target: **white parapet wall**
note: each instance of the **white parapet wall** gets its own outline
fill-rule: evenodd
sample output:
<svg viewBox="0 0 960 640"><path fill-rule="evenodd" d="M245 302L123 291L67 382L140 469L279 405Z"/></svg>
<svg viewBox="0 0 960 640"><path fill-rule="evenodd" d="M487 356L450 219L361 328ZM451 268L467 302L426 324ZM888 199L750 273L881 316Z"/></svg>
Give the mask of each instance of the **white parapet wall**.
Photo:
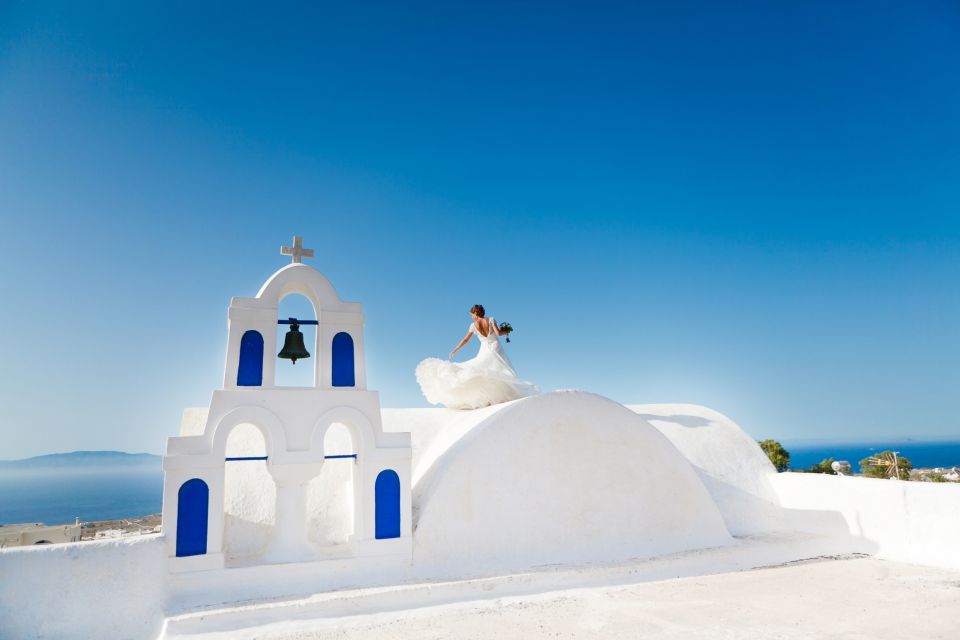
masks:
<svg viewBox="0 0 960 640"><path fill-rule="evenodd" d="M160 534L121 539L13 548L0 551L0 638L155 638L160 631L163 622L166 593L166 570L163 541Z"/></svg>
<svg viewBox="0 0 960 640"><path fill-rule="evenodd" d="M960 569L960 486L951 484L915 482L817 474L787 473L773 475L771 481L783 507L790 509L828 511L841 514L851 536L864 539L876 545L878 556L900 561Z"/></svg>

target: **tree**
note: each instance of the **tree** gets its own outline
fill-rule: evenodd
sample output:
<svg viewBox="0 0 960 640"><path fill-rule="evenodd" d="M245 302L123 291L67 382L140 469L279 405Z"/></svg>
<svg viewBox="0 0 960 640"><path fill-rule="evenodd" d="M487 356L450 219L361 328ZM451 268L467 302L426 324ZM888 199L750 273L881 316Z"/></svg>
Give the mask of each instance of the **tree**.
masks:
<svg viewBox="0 0 960 640"><path fill-rule="evenodd" d="M812 465L803 471L807 473L836 474L832 467L834 460L833 458L826 458L820 462Z"/></svg>
<svg viewBox="0 0 960 640"><path fill-rule="evenodd" d="M860 461L861 472L865 477L880 478L897 478L897 472L894 468L894 461L896 458L896 466L899 470L899 478L903 480L910 480L910 472L913 466L907 457L895 456L893 451L887 450L879 453L873 456L867 457Z"/></svg>
<svg viewBox="0 0 960 640"><path fill-rule="evenodd" d="M760 447L770 460L778 472L783 472L789 468L790 460L790 455L779 442L771 439L767 439L759 442Z"/></svg>

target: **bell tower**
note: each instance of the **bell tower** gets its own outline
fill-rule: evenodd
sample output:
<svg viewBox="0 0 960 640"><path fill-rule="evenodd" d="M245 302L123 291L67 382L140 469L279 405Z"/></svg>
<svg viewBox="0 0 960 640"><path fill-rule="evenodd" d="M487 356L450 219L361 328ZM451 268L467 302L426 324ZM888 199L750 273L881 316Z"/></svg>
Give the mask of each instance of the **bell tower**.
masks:
<svg viewBox="0 0 960 640"><path fill-rule="evenodd" d="M275 272L253 297L232 297L227 314L227 346L222 389L214 390L209 409L192 412L194 427L182 426L180 435L168 439L165 459L163 523L171 572L230 567L230 549L225 547L224 524L226 514L224 481L226 464L264 464L276 489L275 514L267 546L254 563L321 562L331 554L317 547L311 526L323 526L323 519L308 513L308 485L328 465L350 465L352 501L344 515L353 525L346 545L336 550L337 561L362 556L394 557L408 562L411 551L411 450L409 433L383 432L378 393L367 390L363 333L364 317L360 303L343 301L325 276L301 260L314 252L303 247L301 237L295 237L291 247L281 247L281 252L293 261ZM266 455L226 455L227 436L238 425L253 425L262 435ZM296 366L313 366L313 385L306 387L280 387L275 384L277 366L292 366L277 356L297 358ZM279 318L279 301L291 294L302 294L312 304L314 318ZM324 451L326 434L336 424L348 431L351 451ZM293 323L317 325L316 340L306 345ZM278 326L288 331L283 351L275 353Z"/></svg>
<svg viewBox="0 0 960 640"><path fill-rule="evenodd" d="M273 348L277 340L277 326L292 327L290 318L278 318L278 303L288 295L296 293L304 295L313 307L315 318L297 318L298 325L317 325L315 344L305 346L314 359L305 361L314 368L314 388L366 388L365 362L363 344L363 330L364 318L360 304L342 301L328 280L319 272L302 262L302 257L313 257L313 250L302 248L302 238L295 236L291 247L281 247L281 254L291 256L291 263L278 271L266 282L254 298L232 298L228 313L228 342L223 388L259 387L268 388L275 386L277 360Z"/></svg>

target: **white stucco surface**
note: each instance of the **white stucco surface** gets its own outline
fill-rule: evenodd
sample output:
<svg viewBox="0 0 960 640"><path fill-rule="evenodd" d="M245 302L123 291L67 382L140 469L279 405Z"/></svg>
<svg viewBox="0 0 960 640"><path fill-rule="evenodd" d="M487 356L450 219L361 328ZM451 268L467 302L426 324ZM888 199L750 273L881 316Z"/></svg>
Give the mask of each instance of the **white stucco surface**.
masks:
<svg viewBox="0 0 960 640"><path fill-rule="evenodd" d="M276 521L276 485L267 468L265 461L251 461L227 462L224 471L224 534L223 551L228 563L246 562L255 559L265 552L270 541L270 533ZM226 443L226 455L232 457L266 456L266 445L262 433L252 424L240 424L231 431Z"/></svg>
<svg viewBox="0 0 960 640"><path fill-rule="evenodd" d="M387 408L381 410L384 432L409 433L413 450L412 467L413 482L416 483L436 460L441 455L468 432L486 419L513 405L515 401L474 410L454 410L443 408Z"/></svg>
<svg viewBox="0 0 960 640"><path fill-rule="evenodd" d="M726 526L733 535L741 535L780 530L786 526L785 515L777 505L777 496L769 481L777 472L755 440L729 418L707 407L688 404L650 404L627 406L664 434L693 466L723 515Z"/></svg>
<svg viewBox="0 0 960 640"><path fill-rule="evenodd" d="M354 531L354 475L356 463L353 459L333 459L323 466L321 473L311 481L307 491L307 523L309 539L326 552L337 554L339 546L347 544ZM326 434L324 442L324 451L332 455L350 454L355 450L348 429L341 424L334 424Z"/></svg>
<svg viewBox="0 0 960 640"><path fill-rule="evenodd" d="M535 595L495 596L400 610L386 605L377 610L329 606L324 616L304 617L301 610L288 610L288 618L248 617L255 624L218 630L216 620L205 625L173 624L162 638L166 640L316 640L332 638L343 640L438 640L492 638L500 640L527 640L533 638L577 638L683 640L791 640L871 638L891 629L918 638L954 638L960 614L960 599L956 598L959 573L868 558L828 559L801 564L685 578L548 591Z"/></svg>
<svg viewBox="0 0 960 640"><path fill-rule="evenodd" d="M166 601L166 567L162 537L158 534L131 538L6 549L0 550L0 639L54 638L85 639L92 638L155 638L161 629Z"/></svg>
<svg viewBox="0 0 960 640"><path fill-rule="evenodd" d="M199 408L185 408L182 413L180 427L178 435L183 436L202 436L208 417L209 410L207 406Z"/></svg>
<svg viewBox="0 0 960 640"><path fill-rule="evenodd" d="M850 536L870 542L879 556L900 561L960 569L960 486L948 483L930 483L788 472L774 475L772 482L783 507L833 514L842 519L841 524Z"/></svg>

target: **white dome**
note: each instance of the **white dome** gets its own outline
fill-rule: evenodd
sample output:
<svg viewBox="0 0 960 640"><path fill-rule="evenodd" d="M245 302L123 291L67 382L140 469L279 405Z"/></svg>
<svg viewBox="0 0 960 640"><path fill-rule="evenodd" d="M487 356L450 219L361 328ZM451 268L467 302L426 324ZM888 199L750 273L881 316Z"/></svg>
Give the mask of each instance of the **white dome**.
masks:
<svg viewBox="0 0 960 640"><path fill-rule="evenodd" d="M414 565L431 566L444 573L482 573L544 564L624 560L728 544L731 540L719 511L690 464L656 428L623 406L595 394L565 391L514 401L497 410L480 410L477 421L435 457L421 460L414 486ZM405 428L412 428L417 443L417 427L408 413Z"/></svg>

